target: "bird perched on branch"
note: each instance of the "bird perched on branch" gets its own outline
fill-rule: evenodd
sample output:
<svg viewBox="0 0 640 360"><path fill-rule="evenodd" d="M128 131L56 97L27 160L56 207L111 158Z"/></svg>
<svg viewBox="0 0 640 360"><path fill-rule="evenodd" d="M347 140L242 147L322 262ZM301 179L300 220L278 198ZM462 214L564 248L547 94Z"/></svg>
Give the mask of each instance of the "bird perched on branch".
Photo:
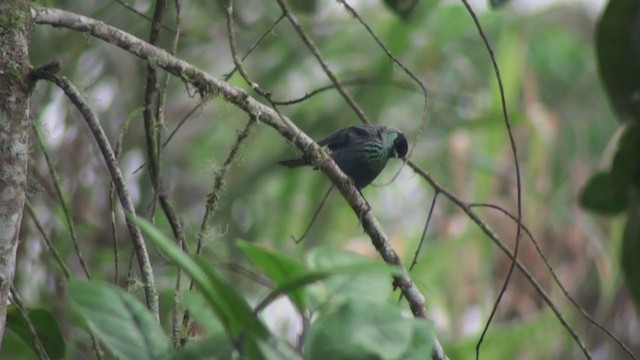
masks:
<svg viewBox="0 0 640 360"><path fill-rule="evenodd" d="M366 124L361 124L343 128L319 141L318 144L328 150L330 155L344 173L352 179L356 188L360 190L369 185L382 171L390 158L404 158L408 150L408 144L404 135L397 129L385 126ZM309 165L308 158L302 158L280 161L279 164L292 168Z"/></svg>

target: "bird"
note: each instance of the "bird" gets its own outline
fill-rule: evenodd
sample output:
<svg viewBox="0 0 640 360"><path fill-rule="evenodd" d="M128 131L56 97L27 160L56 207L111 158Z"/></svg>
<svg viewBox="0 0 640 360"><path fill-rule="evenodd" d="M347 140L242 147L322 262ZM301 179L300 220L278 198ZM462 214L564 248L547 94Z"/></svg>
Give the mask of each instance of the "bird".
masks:
<svg viewBox="0 0 640 360"><path fill-rule="evenodd" d="M343 172L353 180L355 186L359 191L369 185L382 171L390 158L404 158L408 150L408 144L405 135L395 128L379 125L363 124L345 127L318 141L318 145L328 150L329 154ZM309 159L304 156L300 158L280 161L279 164L289 168L301 167L310 164Z"/></svg>

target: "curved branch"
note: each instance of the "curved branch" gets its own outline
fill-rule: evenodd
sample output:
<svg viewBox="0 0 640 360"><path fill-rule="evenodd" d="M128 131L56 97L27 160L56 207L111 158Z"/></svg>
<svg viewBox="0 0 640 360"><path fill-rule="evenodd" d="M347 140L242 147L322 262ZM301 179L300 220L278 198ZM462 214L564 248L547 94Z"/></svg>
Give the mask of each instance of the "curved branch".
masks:
<svg viewBox="0 0 640 360"><path fill-rule="evenodd" d="M54 83L63 90L66 95L82 115L89 128L94 136L104 158L118 194L121 204L126 215L125 219L130 233L133 245L140 268L147 306L154 315L157 320L159 320L159 311L158 294L155 285L153 271L144 240L139 227L135 223L136 215L134 207L125 182L119 167L114 153L104 131L99 123L95 114L86 101L72 83L64 77L44 73L39 75L44 79Z"/></svg>

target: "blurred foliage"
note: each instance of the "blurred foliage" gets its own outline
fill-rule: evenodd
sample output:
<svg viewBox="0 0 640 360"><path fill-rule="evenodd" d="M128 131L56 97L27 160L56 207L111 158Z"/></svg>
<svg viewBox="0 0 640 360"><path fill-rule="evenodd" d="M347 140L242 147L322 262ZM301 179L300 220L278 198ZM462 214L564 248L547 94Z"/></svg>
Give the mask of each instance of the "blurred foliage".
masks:
<svg viewBox="0 0 640 360"><path fill-rule="evenodd" d="M637 294L639 286L625 287L619 268L637 275L637 228L619 216L604 218L587 213L576 205L590 174L607 169L617 173L616 160L632 164L632 154L615 150L616 115L607 103L610 85L600 83L598 68L604 78L599 45L593 41L600 9L592 2L563 1L533 9L531 2L514 0L496 12L480 10L479 17L495 51L502 74L522 172L524 219L575 300L637 353L640 349L638 315L630 293ZM429 88L428 124L418 135L424 100L408 77L395 66L362 27L335 2L323 1L299 19L340 79L366 79L368 84L348 89L373 121L400 128L411 140L419 135L411 158L464 201L496 203L516 213L514 168L491 63L467 12L459 2L422 0L402 20L388 6L393 1L365 1L352 3L391 51ZM245 272L265 274L277 285L282 280L238 247L238 238L299 262L309 253L309 270L319 244L337 259L340 247L372 259L379 259L350 208L334 192L304 242L295 246L290 235L301 235L330 183L321 173L309 169L285 170L275 163L294 154L292 148L267 126L257 126L231 169L198 266L207 265L245 303L255 305L271 291ZM426 298L435 333L452 358L472 359L477 339L510 263L464 214L440 197L412 276ZM120 163L139 212L165 234L172 233L163 214L152 205L154 197L146 169L134 172L145 160L144 128L141 113L146 65L135 57L102 41L67 30L35 25L31 39L31 57L34 67L60 58L64 74L82 90L95 109L113 145L126 121L132 122L124 136ZM126 290L139 299L144 296L135 277L125 282L133 254L122 215L116 212L117 273L114 258L108 173L92 138L77 113L56 88L42 82L31 99L32 112L54 160L81 240L80 246L94 276ZM248 119L245 114L215 97L189 118L161 154L161 170L166 192L181 216L191 250L204 212L205 197L232 144ZM483 347L483 358L579 358L579 349L525 279L516 272ZM66 281L29 216L24 215L15 285L30 307L45 307L61 323L69 358L93 358L83 315L70 311ZM417 247L433 195L432 189L399 162L391 162L377 181L363 192L406 265ZM251 77L278 100L297 98L330 82L285 19L244 62ZM223 2L196 0L182 3L181 35L177 55L219 78L232 71ZM31 165L32 193L29 198L49 238L78 278L82 274L42 153L34 148ZM326 91L301 103L278 108L315 139L359 121L336 91ZM521 243L520 257L593 350L605 358L624 358L619 347L591 325L564 299L528 240ZM305 292L324 294L333 311L347 311L331 298L346 293L365 295L398 312L388 273L368 273L326 277L319 286L305 284ZM145 40L148 36L149 22L116 1L86 1L50 0L40 2L104 21ZM274 1L238 0L235 5L238 47L243 54L282 14ZM149 247L161 297L161 331L170 334L176 272L173 259ZM172 77L167 91L163 130L166 136L200 100L191 89ZM295 306L275 302L263 310L260 320L278 338L295 345L299 329ZM511 220L489 209L480 213L502 239L512 247L516 228ZM225 343L225 327L212 320L197 323L193 336ZM196 320L216 318L204 300L185 294L176 299L199 314ZM159 45L169 49L176 24L174 2L170 0ZM17 352L7 353L7 343L20 349L19 340L10 329L5 337L0 359L19 359ZM123 1L150 18L153 1ZM186 346L184 356L212 350L206 340ZM318 311L322 300L293 300ZM629 219L637 218L637 202L626 202ZM235 85L250 89L237 73L229 81ZM595 201L611 201L596 194ZM23 358L34 358L21 349Z"/></svg>
<svg viewBox="0 0 640 360"><path fill-rule="evenodd" d="M596 34L596 49L599 71L610 101L620 121L626 125L620 129L621 135L612 138L611 143L617 143L617 148L610 167L610 171L597 171L590 179L583 189L580 197L582 206L592 211L607 215L615 215L627 210L627 223L623 236L621 263L622 274L638 306L640 306L640 263L634 259L640 252L640 236L637 225L640 219L640 160L637 156L640 152L640 66L640 2L633 0L610 0L597 25Z"/></svg>

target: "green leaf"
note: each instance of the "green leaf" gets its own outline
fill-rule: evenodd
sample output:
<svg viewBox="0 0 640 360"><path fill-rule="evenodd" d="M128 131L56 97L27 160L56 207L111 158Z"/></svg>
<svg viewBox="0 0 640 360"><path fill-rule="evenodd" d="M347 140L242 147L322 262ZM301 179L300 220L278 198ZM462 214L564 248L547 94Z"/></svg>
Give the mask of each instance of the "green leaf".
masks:
<svg viewBox="0 0 640 360"><path fill-rule="evenodd" d="M599 70L610 100L614 109L622 121L640 122L640 65L640 31L640 2L636 0L610 0L597 26L596 33L596 47Z"/></svg>
<svg viewBox="0 0 640 360"><path fill-rule="evenodd" d="M182 301L187 309L193 314L193 318L195 322L201 325L208 331L209 335L215 334L225 330L219 320L212 311L203 295L199 292L186 290L182 294Z"/></svg>
<svg viewBox="0 0 640 360"><path fill-rule="evenodd" d="M244 241L239 241L238 246L249 260L255 265L259 266L266 274L266 275L278 285L282 285L285 282L305 272L303 266L292 259L281 254L258 246ZM299 311L303 311L306 307L305 293L301 289L297 288L288 292L288 296Z"/></svg>
<svg viewBox="0 0 640 360"><path fill-rule="evenodd" d="M629 211L623 237L621 249L621 266L624 279L638 309L640 309L640 262L637 260L640 253L640 218L637 205L635 208Z"/></svg>
<svg viewBox="0 0 640 360"><path fill-rule="evenodd" d="M492 8L497 9L505 5L511 1L509 0L490 0L489 3L490 4Z"/></svg>
<svg viewBox="0 0 640 360"><path fill-rule="evenodd" d="M626 192L624 188L620 188L616 186L616 182L609 172L596 172L589 180L582 190L579 199L581 206L591 211L606 215L616 215L623 211L627 205L627 200L625 196Z"/></svg>
<svg viewBox="0 0 640 360"><path fill-rule="evenodd" d="M8 328L3 335L1 346L0 356L4 359L35 360L40 360L34 351L33 347L25 343L24 339L20 335Z"/></svg>
<svg viewBox="0 0 640 360"><path fill-rule="evenodd" d="M640 190L640 159L637 154L640 154L640 125L633 124L625 128L618 142L618 147L614 158L611 172L616 188L622 189L626 189L633 184Z"/></svg>
<svg viewBox="0 0 640 360"><path fill-rule="evenodd" d="M349 271L334 272L335 276L324 282L327 291L333 298L337 296L344 299L349 298L358 298L371 301L386 302L392 292L391 281L388 270L400 275L398 269L385 264L376 262L351 252L341 251L327 247L318 247L309 253L307 260L310 268L317 270L335 270L344 269ZM366 267L368 263L371 266L383 266L383 268L377 270L373 267L368 271L364 269L358 271L358 267ZM356 266L356 269L349 269L350 266Z"/></svg>
<svg viewBox="0 0 640 360"><path fill-rule="evenodd" d="M40 308L27 309L28 316L34 327L40 341L47 355L52 359L59 359L64 357L66 352L66 344L59 324L55 318L48 310ZM34 339L25 319L15 306L11 305L8 308L6 318L6 327L14 331L28 345L34 347Z"/></svg>
<svg viewBox="0 0 640 360"><path fill-rule="evenodd" d="M311 327L304 343L305 353L309 359L404 359L407 355L415 358L415 353L410 347L425 337L425 329L412 318L404 318L399 308L389 304L361 301L348 301L332 314L319 318ZM422 358L432 350L430 344L426 353L422 352Z"/></svg>
<svg viewBox="0 0 640 360"><path fill-rule="evenodd" d="M413 336L406 352L400 358L403 360L420 360L425 358L425 354L431 354L434 343L434 338L432 324L427 321L419 319L411 319L407 321L410 321L413 327Z"/></svg>
<svg viewBox="0 0 640 360"><path fill-rule="evenodd" d="M208 304L224 326L229 337L235 340L245 335L244 341L240 342L242 346L243 355L249 358L262 358L258 351L256 341L269 338L269 331L258 319L251 308L242 296L208 264L201 259L194 259L164 235L146 220L138 218L136 222L148 236L150 241L171 260L186 272L193 280L195 285L202 293Z"/></svg>
<svg viewBox="0 0 640 360"><path fill-rule="evenodd" d="M302 360L303 358L300 354L296 352L294 348L286 342L276 338L273 338L267 341L260 341L258 344L259 347L266 360Z"/></svg>
<svg viewBox="0 0 640 360"><path fill-rule="evenodd" d="M419 0L384 0L387 7L404 20L407 20L412 14L415 7L419 2Z"/></svg>
<svg viewBox="0 0 640 360"><path fill-rule="evenodd" d="M289 4L293 10L303 13L308 14L312 14L316 11L317 7L317 0L289 0Z"/></svg>
<svg viewBox="0 0 640 360"><path fill-rule="evenodd" d="M357 288L353 275L377 273L387 274L397 274L400 270L397 268L384 264L368 262L362 262L360 263L334 267L330 269L309 271L287 280L283 282L276 288L269 293L256 307L256 311L261 311L273 301L282 294L286 294L316 282L341 275L349 275L354 282L349 283L342 291L347 293L351 290L350 286Z"/></svg>
<svg viewBox="0 0 640 360"><path fill-rule="evenodd" d="M90 328L113 355L122 359L161 359L165 357L170 346L169 340L152 314L135 297L121 289L110 284L97 281L86 282L73 279L68 283L67 292L71 306L82 316Z"/></svg>

